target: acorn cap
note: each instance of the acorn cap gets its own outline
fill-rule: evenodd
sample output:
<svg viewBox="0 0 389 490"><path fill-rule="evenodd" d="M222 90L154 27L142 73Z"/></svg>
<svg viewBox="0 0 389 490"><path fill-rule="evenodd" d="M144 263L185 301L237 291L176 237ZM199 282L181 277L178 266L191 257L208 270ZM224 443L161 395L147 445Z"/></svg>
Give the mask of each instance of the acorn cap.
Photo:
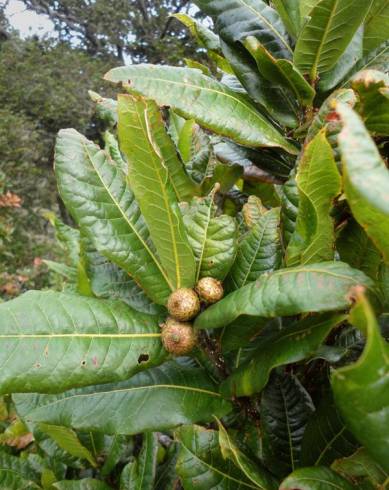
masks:
<svg viewBox="0 0 389 490"><path fill-rule="evenodd" d="M187 354L193 350L197 342L197 334L190 323L185 322L181 322L169 317L162 326L162 341L166 350L174 355L178 356Z"/></svg>
<svg viewBox="0 0 389 490"><path fill-rule="evenodd" d="M200 279L194 288L202 300L208 303L214 303L218 301L222 298L224 294L224 290L221 281L211 277L205 277Z"/></svg>
<svg viewBox="0 0 389 490"><path fill-rule="evenodd" d="M169 297L167 305L168 310L170 315L177 320L185 322L195 317L199 313L200 309L200 302L198 297L196 293L193 289L187 288L180 288L173 292Z"/></svg>

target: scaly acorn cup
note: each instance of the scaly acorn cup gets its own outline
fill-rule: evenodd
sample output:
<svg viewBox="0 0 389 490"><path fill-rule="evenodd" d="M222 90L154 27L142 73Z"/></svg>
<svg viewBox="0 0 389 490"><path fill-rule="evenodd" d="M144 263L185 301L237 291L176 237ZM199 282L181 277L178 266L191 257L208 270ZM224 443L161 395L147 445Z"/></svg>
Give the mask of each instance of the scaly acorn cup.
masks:
<svg viewBox="0 0 389 490"><path fill-rule="evenodd" d="M200 309L200 304L199 297L193 289L187 288L180 288L175 291L169 296L167 306L170 315L177 320L185 322L192 319L199 313Z"/></svg>
<svg viewBox="0 0 389 490"><path fill-rule="evenodd" d="M199 296L201 300L207 303L214 303L222 299L224 292L222 282L214 278L210 277L204 277L198 281L195 287L195 290Z"/></svg>
<svg viewBox="0 0 389 490"><path fill-rule="evenodd" d="M191 324L187 322L182 322L178 321L173 318L168 317L166 321L162 326L162 342L167 351L172 354L178 356L187 354L193 350L197 342L197 334L193 329Z"/></svg>

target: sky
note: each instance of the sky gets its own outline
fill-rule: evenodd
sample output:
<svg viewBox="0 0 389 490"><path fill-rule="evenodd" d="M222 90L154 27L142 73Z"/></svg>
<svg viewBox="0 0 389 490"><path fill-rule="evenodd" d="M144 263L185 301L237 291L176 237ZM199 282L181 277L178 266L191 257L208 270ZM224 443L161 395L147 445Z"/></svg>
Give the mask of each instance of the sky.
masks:
<svg viewBox="0 0 389 490"><path fill-rule="evenodd" d="M45 36L56 37L53 24L46 15L39 15L27 9L21 1L17 0L9 0L5 13L11 26L18 30L22 38L23 38L33 35L37 35L41 37ZM198 10L195 6L190 13L192 14ZM5 3L5 0L0 0L0 5Z"/></svg>
<svg viewBox="0 0 389 490"><path fill-rule="evenodd" d="M5 12L8 19L12 27L19 30L21 36L26 37L30 35L36 34L40 36L47 35L55 35L52 22L44 15L39 15L26 9L22 2L15 0L10 0ZM0 4L3 2L0 0Z"/></svg>

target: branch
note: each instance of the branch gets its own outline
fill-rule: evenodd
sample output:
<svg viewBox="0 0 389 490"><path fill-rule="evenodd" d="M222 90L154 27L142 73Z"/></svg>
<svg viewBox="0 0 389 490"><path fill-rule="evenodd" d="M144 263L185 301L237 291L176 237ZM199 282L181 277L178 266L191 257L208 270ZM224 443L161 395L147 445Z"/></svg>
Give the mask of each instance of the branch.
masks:
<svg viewBox="0 0 389 490"><path fill-rule="evenodd" d="M174 17L170 16L167 21L163 30L162 31L160 35L160 39L163 39L166 35L170 27L171 21L172 23L173 18ZM180 12L185 6L187 3L188 5L189 0L182 0L181 2L176 8L174 12L174 14L176 14Z"/></svg>
<svg viewBox="0 0 389 490"><path fill-rule="evenodd" d="M221 379L226 379L229 374L227 366L224 358L216 341L209 336L206 331L199 331L199 344L201 348L206 355L220 378Z"/></svg>
<svg viewBox="0 0 389 490"><path fill-rule="evenodd" d="M250 182L262 182L274 184L281 184L284 182L267 172L254 165L251 165L243 168L243 180Z"/></svg>

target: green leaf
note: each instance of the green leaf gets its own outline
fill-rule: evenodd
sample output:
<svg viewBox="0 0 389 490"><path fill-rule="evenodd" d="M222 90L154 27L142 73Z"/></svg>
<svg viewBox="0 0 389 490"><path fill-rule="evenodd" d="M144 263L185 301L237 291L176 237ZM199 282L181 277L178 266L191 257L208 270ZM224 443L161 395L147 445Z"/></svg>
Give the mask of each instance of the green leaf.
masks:
<svg viewBox="0 0 389 490"><path fill-rule="evenodd" d="M334 247L335 237L333 220L330 215L334 199L341 193L341 178L334 159L332 149L326 138L325 130L321 130L305 148L298 167L296 178L299 194L299 206L295 230L289 242L286 252L286 264L290 266L330 260L334 258Z"/></svg>
<svg viewBox="0 0 389 490"><path fill-rule="evenodd" d="M196 123L194 119L185 120L170 110L170 120L169 131L177 147L181 157L185 164L186 170L193 180L199 184L203 182L206 177L210 177L212 174L211 163L211 149L210 138Z"/></svg>
<svg viewBox="0 0 389 490"><path fill-rule="evenodd" d="M347 309L352 303L352 298L348 295L354 286L361 285L365 286L373 295L377 294L372 280L359 271L354 269L341 262L324 262L322 263L278 270L272 273L263 275L255 282L249 284L230 294L217 303L211 306L197 317L194 325L196 329L220 328L232 322L241 315L270 318L278 316L289 316L311 312L337 311Z"/></svg>
<svg viewBox="0 0 389 490"><path fill-rule="evenodd" d="M280 203L280 199L276 191L275 185L271 183L258 181L259 182L250 182L245 180L243 186L243 192L249 195L254 195L260 198L266 208L279 207Z"/></svg>
<svg viewBox="0 0 389 490"><path fill-rule="evenodd" d="M48 219L50 223L53 227L55 231L55 236L60 245L65 252L69 260L69 265L76 269L77 269L79 261L80 255L80 232L76 229L69 226L64 223L52 212L48 212L44 215L46 219Z"/></svg>
<svg viewBox="0 0 389 490"><path fill-rule="evenodd" d="M280 85L290 91L292 95L298 99L302 105L311 106L315 95L315 91L309 83L304 78L300 71L296 68L292 62L286 59L276 59L254 36L249 36L244 40L244 45L256 61L260 73L268 80L276 85Z"/></svg>
<svg viewBox="0 0 389 490"><path fill-rule="evenodd" d="M161 304L165 303L173 286L169 287L167 277L160 264L149 239L149 234L133 194L126 181L126 177L121 168L93 143L74 130L61 130L58 136L56 145L55 168L60 194L67 207L83 231L90 239L99 252L128 272L156 303Z"/></svg>
<svg viewBox="0 0 389 490"><path fill-rule="evenodd" d="M237 240L237 227L235 219L229 216L225 215L216 216L217 207L213 202L216 188L207 197L195 199L187 209L183 208L184 218L184 222L187 232L189 242L194 252L197 264L196 281L200 278L210 276L218 279L223 280L227 274L234 260L236 254Z"/></svg>
<svg viewBox="0 0 389 490"><path fill-rule="evenodd" d="M48 219L55 230L56 238L66 255L66 264L48 260L44 261L49 269L66 278L70 286L76 291L86 296L93 296L88 277L85 270L80 247L80 231L65 224L51 212L48 212L43 215Z"/></svg>
<svg viewBox="0 0 389 490"><path fill-rule="evenodd" d="M202 187L204 192L210 192L216 185L220 186L220 193L227 193L237 182L243 175L243 168L239 165L233 165L218 163L216 159L212 167L212 175L206 179L203 183Z"/></svg>
<svg viewBox="0 0 389 490"><path fill-rule="evenodd" d="M389 203L388 199L389 173L380 155L378 150L359 117L353 110L338 102L336 109L341 121L343 128L338 137L339 148L342 156L343 168L344 188L347 199L354 217L364 229L368 235L383 254L385 262L389 263Z"/></svg>
<svg viewBox="0 0 389 490"><path fill-rule="evenodd" d="M19 453L19 458L24 460L29 463L31 468L40 476L36 479L44 490L48 489L52 489L51 485L56 481L65 478L66 466L63 462L47 457L35 453L36 449L40 452L38 447L34 444L32 445L24 452ZM27 487L30 488L39 488L37 487Z"/></svg>
<svg viewBox="0 0 389 490"><path fill-rule="evenodd" d="M299 123L299 109L297 103L285 90L278 86L275 86L259 73L258 68L254 60L244 47L237 44L229 44L223 41L221 43L223 53L229 62L240 83L246 90L251 99L262 108L261 112L268 114L273 119L282 125L293 128L297 127ZM287 150L294 154L295 152Z"/></svg>
<svg viewBox="0 0 389 490"><path fill-rule="evenodd" d="M301 444L306 424L310 415L315 410L309 395L296 377L284 374L273 376L263 392L261 400L261 426L263 434L264 456L266 466L276 474L282 476L299 467L301 458Z"/></svg>
<svg viewBox="0 0 389 490"><path fill-rule="evenodd" d="M223 74L223 76L228 75L234 77L234 70L233 70L231 65L227 59L223 56L214 51L208 51L208 55L210 59Z"/></svg>
<svg viewBox="0 0 389 490"><path fill-rule="evenodd" d="M317 76L330 70L336 63L348 46L363 20L371 4L370 0L324 0L320 0L314 7L310 13L310 17L303 27L297 42L294 54L294 61L296 65L304 74L309 73L311 80L315 81Z"/></svg>
<svg viewBox="0 0 389 490"><path fill-rule="evenodd" d="M327 123L331 122L331 114L334 110L334 106L337 101L342 102L349 105L350 107L354 107L357 101L355 92L351 89L339 89L331 94L323 103L314 118L309 128L306 139L305 143L312 141L317 134L322 130Z"/></svg>
<svg viewBox="0 0 389 490"><path fill-rule="evenodd" d="M158 171L165 182L169 180L178 201L186 201L199 193L199 189L186 173L183 165L178 156L172 140L166 131L161 112L157 105L151 100L146 101L140 97L121 95L118 98L118 112L119 116L118 133L121 147L130 165L129 180L131 185L135 185L133 173L144 169L141 163L141 158L148 154L152 155L152 159L155 163L155 168L162 167L166 172ZM134 148L133 139L142 143Z"/></svg>
<svg viewBox="0 0 389 490"><path fill-rule="evenodd" d="M228 278L229 289L234 290L258 279L264 272L271 272L279 268L282 257L281 240L279 228L280 224L280 208L273 208L262 215L247 234L243 236L239 243L237 254Z"/></svg>
<svg viewBox="0 0 389 490"><path fill-rule="evenodd" d="M213 172L214 159L211 150L210 137L196 123L193 128L190 151L190 158L186 164L187 171L191 175L192 179L201 184L203 183L205 179L211 177Z"/></svg>
<svg viewBox="0 0 389 490"><path fill-rule="evenodd" d="M128 173L128 167L127 163L123 158L120 151L119 144L115 136L108 131L105 131L102 136L105 144L104 149L109 154L112 159L122 171L126 174Z"/></svg>
<svg viewBox="0 0 389 490"><path fill-rule="evenodd" d="M368 69L375 69L384 73L388 74L389 70L389 40L380 45L379 47L372 51L364 55L362 59L357 62L352 69L345 78L346 81L343 83L343 87L348 82L353 75L360 71Z"/></svg>
<svg viewBox="0 0 389 490"><path fill-rule="evenodd" d="M381 255L370 239L366 234L363 229L354 219L350 219L345 226L340 232L336 242L336 248L342 261L346 262L351 266L362 271L371 278L375 280L377 279L381 262Z"/></svg>
<svg viewBox="0 0 389 490"><path fill-rule="evenodd" d="M318 350L317 354L317 358L325 359L329 363L338 367L348 364L357 360L362 353L365 343L365 339L360 331L350 325L348 325L337 334L333 345L323 345L321 349Z"/></svg>
<svg viewBox="0 0 389 490"><path fill-rule="evenodd" d="M254 165L259 168L281 180L287 179L294 165L294 161L292 161L279 151L262 149L259 151L238 145L228 140L221 140L223 141L218 141L213 144L213 149L217 159L225 163L240 165L245 168Z"/></svg>
<svg viewBox="0 0 389 490"><path fill-rule="evenodd" d="M238 41L243 41L247 36L252 35L260 41L272 54L278 58L285 58L290 59L292 55L292 51L290 47L286 30L277 12L262 0L228 0L223 2L219 2L214 0L196 0L195 2L205 14L212 16L214 20L217 32L222 39L228 43L235 43Z"/></svg>
<svg viewBox="0 0 389 490"><path fill-rule="evenodd" d="M384 300L384 305L385 311L389 311L389 265L382 264L380 268L378 277L380 288L381 288Z"/></svg>
<svg viewBox="0 0 389 490"><path fill-rule="evenodd" d="M221 83L203 75L200 70L186 68L146 65L131 66L115 68L105 75L105 79L116 83L123 82L127 88L133 92L155 99L158 104L171 106L180 114L187 118L193 118L201 125L219 134L229 137L239 143L248 146L259 147L263 146L280 147L291 153L296 154L296 148L284 138L248 101L244 96L233 91ZM213 102L217 100L217 105Z"/></svg>
<svg viewBox="0 0 389 490"><path fill-rule="evenodd" d="M18 418L14 418L12 415L12 419L14 419L11 424L7 426L5 430L0 434L0 446L4 445L8 445L12 446L17 445L18 439L22 438L30 433L29 429L26 426L23 421ZM4 420L8 420L8 415L7 415Z"/></svg>
<svg viewBox="0 0 389 490"><path fill-rule="evenodd" d="M120 490L153 490L156 474L157 460L158 442L157 433L147 432L143 436L143 441L142 448L138 457L126 465L121 475L120 482Z"/></svg>
<svg viewBox="0 0 389 490"><path fill-rule="evenodd" d="M3 452L0 452L0 487L7 490L32 490L42 488L35 483L40 480L39 479L37 474L28 462L19 457L13 456Z"/></svg>
<svg viewBox="0 0 389 490"><path fill-rule="evenodd" d="M225 396L250 396L261 391L268 381L272 369L280 366L297 362L311 357L325 340L333 328L345 321L346 315L323 314L318 316L309 317L295 322L290 325L261 336L256 343L255 350L251 353L250 358L237 369L221 385L221 393Z"/></svg>
<svg viewBox="0 0 389 490"><path fill-rule="evenodd" d="M145 293L128 274L96 251L89 239L83 236L82 239L85 268L90 281L91 288L95 296L99 298L120 300L125 302L132 308L142 313L159 314L164 311L164 308L155 304L147 297Z"/></svg>
<svg viewBox="0 0 389 490"><path fill-rule="evenodd" d="M220 46L219 37L199 22L194 19L188 15L183 13L178 13L171 16L174 17L187 27L200 46L209 50L213 50L215 51L220 50Z"/></svg>
<svg viewBox="0 0 389 490"><path fill-rule="evenodd" d="M222 455L225 460L230 459L242 472L257 488L265 490L277 490L278 486L277 480L263 467L257 463L254 462L242 452L227 431L218 420L219 438L219 442Z"/></svg>
<svg viewBox="0 0 389 490"><path fill-rule="evenodd" d="M230 324L224 327L221 332L219 340L221 345L222 352L226 353L240 349L237 353L235 364L236 369L244 361L244 357L242 354L242 348L246 348L250 350L251 346L251 342L255 342L256 337L260 334L264 327L269 323L269 319L248 317L242 316Z"/></svg>
<svg viewBox="0 0 389 490"><path fill-rule="evenodd" d="M297 38L301 26L300 7L300 0L273 0L273 3L289 33L292 37Z"/></svg>
<svg viewBox="0 0 389 490"><path fill-rule="evenodd" d="M322 92L327 92L335 88L347 75L351 71L355 65L362 57L363 32L364 34L363 25L357 31L347 48L332 69L321 76L318 85L318 89Z"/></svg>
<svg viewBox="0 0 389 490"><path fill-rule="evenodd" d="M355 490L355 487L345 479L326 467L322 466L316 467L309 467L297 469L282 482L280 486L280 490L325 490L329 489L344 490Z"/></svg>
<svg viewBox="0 0 389 490"><path fill-rule="evenodd" d="M364 448L360 448L355 453L350 456L336 460L331 466L332 469L346 478L356 480L361 483L365 480L369 480L374 486L374 488L385 488L389 476L370 456Z"/></svg>
<svg viewBox="0 0 389 490"><path fill-rule="evenodd" d="M167 454L164 459L163 464L158 465L157 472L155 488L157 490L177 490L177 486L179 483L179 479L176 472L176 463L178 451L178 443L174 441L169 447L167 451Z"/></svg>
<svg viewBox="0 0 389 490"><path fill-rule="evenodd" d="M366 332L367 340L365 348L361 356L356 363L341 368L333 371L331 380L335 401L346 424L352 433L382 467L385 471L389 472L389 461L387 456L389 449L389 346L381 335L379 327L370 304L361 292L357 289L356 294L357 302L350 315L350 322L354 325Z"/></svg>
<svg viewBox="0 0 389 490"><path fill-rule="evenodd" d="M76 433L72 430L66 427L51 425L42 423L38 425L42 432L48 435L63 449L73 456L78 458L85 459L94 467L98 466L97 465L96 460L87 448L83 446L78 437Z"/></svg>
<svg viewBox="0 0 389 490"><path fill-rule="evenodd" d="M77 271L75 268L71 267L59 262L44 259L43 261L48 268L50 270L60 275L65 278L68 282L72 284L72 285L77 283Z"/></svg>
<svg viewBox="0 0 389 490"><path fill-rule="evenodd" d="M192 157L192 152L193 138L196 126L195 119L183 120L183 125L181 129L178 134L177 147L182 159L185 163L187 165L190 161ZM176 120L181 116L174 115Z"/></svg>
<svg viewBox="0 0 389 490"><path fill-rule="evenodd" d="M105 124L108 128L112 128L116 126L117 122L117 102L114 100L109 98L105 98L101 96L97 93L89 89L88 94L91 100L96 103L96 114L98 119Z"/></svg>
<svg viewBox="0 0 389 490"><path fill-rule="evenodd" d="M118 105L119 118L118 131L121 148L129 163L129 181L147 225L162 264L174 289L193 286L195 278L195 260L187 238L174 190L180 195L176 186L176 175L177 165L183 173L182 165L179 161L172 141L168 137L164 127L160 111L153 101L129 95L120 95Z"/></svg>
<svg viewBox="0 0 389 490"><path fill-rule="evenodd" d="M318 4L319 0L300 0L300 10L301 20L303 24L311 14L312 11L314 7Z"/></svg>
<svg viewBox="0 0 389 490"><path fill-rule="evenodd" d="M242 215L244 222L245 226L250 230L260 221L262 216L268 211L266 207L264 207L259 197L252 195L248 197L247 202L243 205L242 210Z"/></svg>
<svg viewBox="0 0 389 490"><path fill-rule="evenodd" d="M276 186L276 190L281 202L281 228L284 246L287 246L295 229L298 212L298 202L299 198L297 184L293 174L283 186Z"/></svg>
<svg viewBox="0 0 389 490"><path fill-rule="evenodd" d="M351 81L351 86L358 95L359 99L355 109L361 116L367 129L374 135L389 136L389 99L386 94L389 88L389 77L381 72L374 70L366 70L355 75Z"/></svg>
<svg viewBox="0 0 389 490"><path fill-rule="evenodd" d="M248 479L243 472L239 469L229 460L225 460L222 455L219 446L219 436L217 431L209 430L199 426L185 426L176 431L176 437L180 443L176 469L185 490L207 490L213 488L223 490L235 490L258 489L258 486Z"/></svg>
<svg viewBox="0 0 389 490"><path fill-rule="evenodd" d="M53 484L53 488L60 490L110 490L111 488L101 481L96 479L88 478L78 480L65 480L57 482Z"/></svg>
<svg viewBox="0 0 389 490"><path fill-rule="evenodd" d="M0 393L32 392L33 391L51 393L59 392L77 386L83 386L94 383L104 383L122 380L141 370L162 362L166 355L160 339L160 330L157 317L136 312L120 301L99 300L65 293L31 291L15 299L0 305L0 364L1 370ZM139 357L147 355L147 362L140 362Z"/></svg>
<svg viewBox="0 0 389 490"><path fill-rule="evenodd" d="M347 456L353 453L359 445L351 434L346 428L332 397L330 393L326 393L315 412L311 416L306 427L302 441L301 462L303 466L317 466L324 465L329 466L337 458L341 456Z"/></svg>
<svg viewBox="0 0 389 490"><path fill-rule="evenodd" d="M384 42L388 40L389 36L389 0L373 0L372 4L364 24L364 42L363 44L364 54L367 54L376 48Z"/></svg>
<svg viewBox="0 0 389 490"><path fill-rule="evenodd" d="M106 477L114 470L116 466L124 460L128 456L129 448L129 439L127 436L119 435L113 435L115 436L103 435L103 444L102 450L98 453L102 453L105 459L103 465L100 470L101 477ZM90 433L93 441L97 433ZM102 436L99 433L98 436Z"/></svg>
<svg viewBox="0 0 389 490"><path fill-rule="evenodd" d="M43 422L71 427L77 430L103 432L107 434L136 434L145 431L165 430L179 425L211 420L213 415L221 417L231 411L231 405L221 397L216 387L203 369L182 366L172 361L158 367L139 374L127 381L109 385L93 386L79 390L72 390L59 395L36 395L20 394L13 397L19 414L26 420L33 422Z"/></svg>

